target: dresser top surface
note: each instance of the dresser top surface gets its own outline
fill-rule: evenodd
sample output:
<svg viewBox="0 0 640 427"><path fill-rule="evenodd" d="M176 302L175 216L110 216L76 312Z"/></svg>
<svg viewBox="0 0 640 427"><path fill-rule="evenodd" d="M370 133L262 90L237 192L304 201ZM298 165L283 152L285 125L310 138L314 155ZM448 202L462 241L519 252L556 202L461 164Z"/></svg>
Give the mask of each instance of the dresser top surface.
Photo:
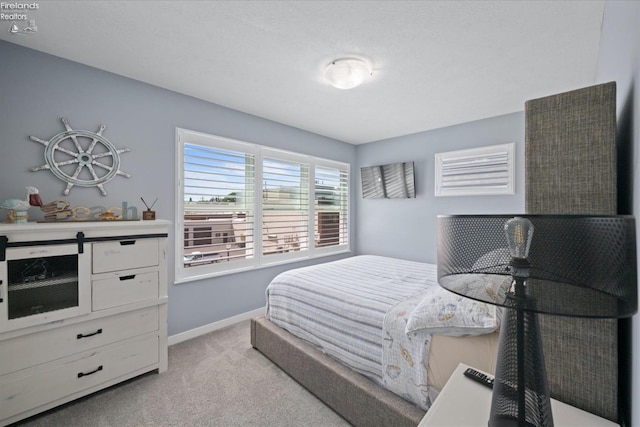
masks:
<svg viewBox="0 0 640 427"><path fill-rule="evenodd" d="M10 242L75 238L77 232L83 232L86 237L99 237L106 236L168 233L171 222L166 220L159 220L145 221L140 220L136 221L80 221L58 222L32 222L16 224L0 224L0 236L6 236Z"/></svg>

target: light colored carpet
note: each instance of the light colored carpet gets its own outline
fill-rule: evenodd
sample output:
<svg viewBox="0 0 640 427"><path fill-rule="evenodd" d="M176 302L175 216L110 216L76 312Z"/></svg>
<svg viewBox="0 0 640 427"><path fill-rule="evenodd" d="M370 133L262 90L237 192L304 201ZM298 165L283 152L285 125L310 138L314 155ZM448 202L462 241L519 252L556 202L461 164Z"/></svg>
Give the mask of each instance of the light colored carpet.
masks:
<svg viewBox="0 0 640 427"><path fill-rule="evenodd" d="M262 355L251 347L249 320L169 347L169 370L162 374L150 373L15 424L22 427L64 426L68 427L111 426L117 427L172 426L319 426L326 427L350 425Z"/></svg>

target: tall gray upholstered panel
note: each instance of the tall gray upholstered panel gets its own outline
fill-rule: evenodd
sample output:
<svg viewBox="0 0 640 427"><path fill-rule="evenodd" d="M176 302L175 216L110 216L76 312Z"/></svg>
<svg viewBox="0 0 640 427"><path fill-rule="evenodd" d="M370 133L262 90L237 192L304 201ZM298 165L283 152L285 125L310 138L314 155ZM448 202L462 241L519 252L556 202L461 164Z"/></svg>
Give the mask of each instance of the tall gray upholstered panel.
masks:
<svg viewBox="0 0 640 427"><path fill-rule="evenodd" d="M529 101L525 103L525 166L526 212L532 214L615 214L617 207L616 149L615 143L616 121L616 85L612 82ZM618 362L619 358L618 320L603 319L581 319L544 315L540 317L546 366L552 397L614 421L620 422L620 403Z"/></svg>

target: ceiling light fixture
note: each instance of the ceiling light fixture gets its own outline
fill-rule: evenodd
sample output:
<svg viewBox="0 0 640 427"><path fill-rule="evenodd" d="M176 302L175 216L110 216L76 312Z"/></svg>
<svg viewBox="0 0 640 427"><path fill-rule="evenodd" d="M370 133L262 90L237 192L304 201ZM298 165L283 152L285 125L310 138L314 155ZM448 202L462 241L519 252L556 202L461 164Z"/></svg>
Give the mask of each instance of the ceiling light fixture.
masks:
<svg viewBox="0 0 640 427"><path fill-rule="evenodd" d="M333 86L340 89L349 89L354 88L363 83L366 78L372 76L372 70L370 65L365 61L361 59L351 58L344 58L335 60L329 63L325 71L325 79Z"/></svg>

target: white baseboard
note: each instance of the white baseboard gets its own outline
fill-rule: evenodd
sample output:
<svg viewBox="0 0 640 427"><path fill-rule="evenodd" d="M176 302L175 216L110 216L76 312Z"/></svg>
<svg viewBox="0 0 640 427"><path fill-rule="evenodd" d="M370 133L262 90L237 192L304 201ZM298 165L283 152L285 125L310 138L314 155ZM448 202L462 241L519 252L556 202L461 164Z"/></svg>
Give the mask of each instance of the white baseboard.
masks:
<svg viewBox="0 0 640 427"><path fill-rule="evenodd" d="M168 337L168 345L170 346L214 331L234 324L243 321L265 314L266 308L263 307L258 309L228 318L184 332L173 335Z"/></svg>

